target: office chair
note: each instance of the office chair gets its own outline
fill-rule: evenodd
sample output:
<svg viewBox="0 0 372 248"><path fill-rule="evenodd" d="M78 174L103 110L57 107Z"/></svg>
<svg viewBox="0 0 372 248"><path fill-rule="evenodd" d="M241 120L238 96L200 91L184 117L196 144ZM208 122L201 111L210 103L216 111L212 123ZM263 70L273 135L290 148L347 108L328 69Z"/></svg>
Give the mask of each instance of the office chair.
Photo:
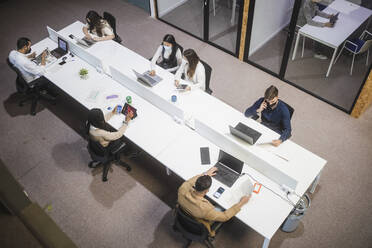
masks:
<svg viewBox="0 0 372 248"><path fill-rule="evenodd" d="M120 160L120 155L122 151L126 148L126 144L124 143L123 143L118 147L115 150L111 151L105 147L104 147L97 141L92 140L89 136L88 144L87 148L92 160L88 165L91 168L95 168L99 166L103 166L103 171L102 180L103 182L107 181L107 175L112 163L116 163L126 168L128 170L126 171L131 171L131 167L127 164L124 162Z"/></svg>
<svg viewBox="0 0 372 248"><path fill-rule="evenodd" d="M215 248L211 242L213 239L209 236L209 232L206 227L184 211L177 205L175 209L175 218L173 226L173 230L181 233L182 235L187 241L185 248L189 247L193 241L198 242L205 244L209 248Z"/></svg>
<svg viewBox="0 0 372 248"><path fill-rule="evenodd" d="M352 75L354 64L355 56L367 52L366 62L366 66L368 66L369 54L369 50L372 45L372 39L365 39L367 35L368 36L372 37L372 33L371 33L366 30L364 30L360 37L351 41L350 40L346 40L341 50L334 63L335 65L343 51L345 49L353 54L352 62L350 71L350 75Z"/></svg>
<svg viewBox="0 0 372 248"><path fill-rule="evenodd" d="M206 83L206 87L205 92L211 95L213 92L210 88L210 83L212 70L211 66L210 66L205 62L201 60L200 61L203 65L205 69Z"/></svg>
<svg viewBox="0 0 372 248"><path fill-rule="evenodd" d="M118 34L117 35L116 28L116 20L114 16L107 12L104 12L103 14L103 18L109 23L113 30L115 37L113 40L119 43L123 42L122 41L122 40Z"/></svg>
<svg viewBox="0 0 372 248"><path fill-rule="evenodd" d="M36 109L39 99L43 99L52 102L52 104L55 104L55 98L49 95L43 91L38 86L36 81L37 79L29 83L26 82L22 75L22 74L18 68L14 66L13 65L9 60L9 58L6 59L8 65L17 75L16 82L16 86L17 92L25 96L24 97L24 98L20 100L19 105L19 106L23 106L27 101L31 101L31 105L30 112L31 115L36 115Z"/></svg>

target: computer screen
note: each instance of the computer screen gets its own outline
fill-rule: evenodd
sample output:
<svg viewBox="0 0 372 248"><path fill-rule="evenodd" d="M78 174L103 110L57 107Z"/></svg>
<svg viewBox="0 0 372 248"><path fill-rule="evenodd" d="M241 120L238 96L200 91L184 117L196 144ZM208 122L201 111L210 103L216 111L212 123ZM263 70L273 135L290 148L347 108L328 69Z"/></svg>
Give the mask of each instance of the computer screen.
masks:
<svg viewBox="0 0 372 248"><path fill-rule="evenodd" d="M67 52L67 42L62 39L58 37L58 47L62 49Z"/></svg>
<svg viewBox="0 0 372 248"><path fill-rule="evenodd" d="M221 150L220 149L219 157L218 161L227 166L233 170L240 174L242 171L242 169L244 162L225 152Z"/></svg>

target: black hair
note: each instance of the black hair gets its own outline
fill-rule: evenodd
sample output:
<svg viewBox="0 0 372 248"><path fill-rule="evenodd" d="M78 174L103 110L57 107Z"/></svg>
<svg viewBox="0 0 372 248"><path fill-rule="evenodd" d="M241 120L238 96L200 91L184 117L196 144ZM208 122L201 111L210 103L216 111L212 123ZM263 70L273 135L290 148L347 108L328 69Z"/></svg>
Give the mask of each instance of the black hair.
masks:
<svg viewBox="0 0 372 248"><path fill-rule="evenodd" d="M19 50L26 46L28 46L28 44L30 41L30 39L25 37L22 37L18 39L17 42L17 49Z"/></svg>
<svg viewBox="0 0 372 248"><path fill-rule="evenodd" d="M210 188L212 182L212 178L208 175L204 175L202 176L201 176L196 180L195 187L194 187L196 191L201 192Z"/></svg>
<svg viewBox="0 0 372 248"><path fill-rule="evenodd" d="M102 17L95 11L91 10L87 13L86 18L89 19L88 23L89 27L88 29L90 32L95 29L96 32L99 37L102 37L102 27L101 23Z"/></svg>
<svg viewBox="0 0 372 248"><path fill-rule="evenodd" d="M88 115L87 128L87 132L89 132L89 129L91 125L99 129L102 129L107 131L111 131L111 129L109 125L106 122L104 118L104 115L101 109L95 108L94 108L89 111Z"/></svg>
<svg viewBox="0 0 372 248"><path fill-rule="evenodd" d="M276 97L278 96L278 90L275 86L271 85L270 87L266 89L264 97L265 100L271 100Z"/></svg>
<svg viewBox="0 0 372 248"><path fill-rule="evenodd" d="M172 44L172 46L176 45L177 44L175 40L175 37L174 36L170 34L166 34L163 39L163 42L167 42Z"/></svg>

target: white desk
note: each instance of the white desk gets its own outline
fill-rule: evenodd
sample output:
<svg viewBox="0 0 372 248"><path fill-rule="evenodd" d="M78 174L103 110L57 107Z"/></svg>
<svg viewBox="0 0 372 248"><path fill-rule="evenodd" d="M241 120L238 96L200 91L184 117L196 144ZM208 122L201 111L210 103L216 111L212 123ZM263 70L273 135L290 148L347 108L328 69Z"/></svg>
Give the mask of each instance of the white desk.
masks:
<svg viewBox="0 0 372 248"><path fill-rule="evenodd" d="M77 57L76 61L67 63L58 71L53 70L45 76L88 109L98 106L106 110L107 104L103 102L97 103L87 102L87 97L92 90L103 90L102 97L112 94L120 94L120 102L124 101L125 96L132 95L134 107L138 108L139 116L135 119L126 132L126 136L148 153L184 179L187 179L207 169L200 165L200 158L199 147L204 146L209 146L211 150L212 165L217 160L218 149L224 144L216 144L205 138L206 134L200 131L196 132L183 125L174 122L173 118L154 106L140 95L134 93L108 76L100 73ZM261 158L278 167L278 171L287 174L299 182L295 189L297 193L302 195L318 175L327 162L290 141L284 142L279 148L250 146L229 135L227 129L229 124L234 125L241 121L263 133L263 139L269 137L278 137L279 135L251 119L245 118L243 114L217 99L199 90L185 93L179 93L177 105L190 115L207 125L223 139L233 143L242 152L254 153ZM268 246L270 240L293 207L269 190L261 189L260 194L252 199L236 217L248 225L265 237L264 247ZM96 44L90 48L85 49L88 53L100 59L106 64L113 67L130 79L136 80L131 68L141 72L150 69L150 62L146 59L132 51L112 41L105 41ZM157 66L157 74L163 78L162 82L152 88L144 87L142 92L150 91L169 101L171 95L175 94L174 75ZM285 195L276 183L263 174L252 168L249 163L244 169L265 185L279 194ZM65 37L73 33L76 37L83 37L81 22L75 22L58 32ZM81 80L77 73L81 67L89 69L89 80ZM225 208L229 207L226 201L226 197L232 197L228 190L216 202ZM114 117L110 123L117 128L121 125L123 115ZM211 191L212 194L220 184L214 181ZM285 161L275 154L286 156L289 161ZM45 40L36 45L46 45ZM274 205L278 208L273 211L270 206Z"/></svg>
<svg viewBox="0 0 372 248"><path fill-rule="evenodd" d="M299 31L297 35L294 51L292 56L292 60L294 60L296 55L300 38L301 35L307 37L323 44L334 49L334 52L331 59L326 75L328 77L334 62L339 46L362 24L372 15L372 10L368 9L344 0L336 0L330 4L324 11L329 14L333 14L340 12L338 20L332 28L326 27L320 27L312 26L307 24L302 27ZM314 21L327 22L330 20L317 16L313 18ZM303 51L302 54L303 57Z"/></svg>

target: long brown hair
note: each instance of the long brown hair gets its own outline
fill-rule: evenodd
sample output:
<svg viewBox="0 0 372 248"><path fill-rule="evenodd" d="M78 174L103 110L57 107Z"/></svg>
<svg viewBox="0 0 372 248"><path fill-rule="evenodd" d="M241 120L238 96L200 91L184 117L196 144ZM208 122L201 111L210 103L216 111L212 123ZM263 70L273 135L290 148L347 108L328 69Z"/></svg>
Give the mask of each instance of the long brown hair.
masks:
<svg viewBox="0 0 372 248"><path fill-rule="evenodd" d="M196 67L199 61L199 58L195 51L192 49L186 49L183 54L186 58L189 64L188 70L187 73L188 77L191 78L193 77L196 69Z"/></svg>
<svg viewBox="0 0 372 248"><path fill-rule="evenodd" d="M102 17L96 12L92 10L88 12L86 16L86 19L89 19L88 23L89 27L88 29L91 33L94 28L96 32L99 37L102 37L102 29L103 27L101 23Z"/></svg>

